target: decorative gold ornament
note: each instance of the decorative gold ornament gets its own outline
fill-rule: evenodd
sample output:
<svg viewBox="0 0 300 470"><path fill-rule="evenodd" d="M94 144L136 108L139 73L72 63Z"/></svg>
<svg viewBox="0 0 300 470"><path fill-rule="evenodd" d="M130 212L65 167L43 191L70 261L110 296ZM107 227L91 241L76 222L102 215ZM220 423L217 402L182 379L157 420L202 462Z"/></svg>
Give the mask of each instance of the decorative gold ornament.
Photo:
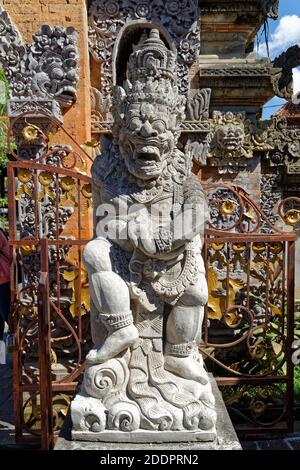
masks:
<svg viewBox="0 0 300 470"><path fill-rule="evenodd" d="M19 317L28 316L32 313L32 311L29 305L20 304L18 307L18 313Z"/></svg>
<svg viewBox="0 0 300 470"><path fill-rule="evenodd" d="M233 393L228 396L225 396L224 401L227 406L231 406L239 402L239 401L242 397L243 396L243 392L242 391L238 391Z"/></svg>
<svg viewBox="0 0 300 470"><path fill-rule="evenodd" d="M270 244L270 251L275 254L278 254L282 252L283 250L283 246L281 242L274 242Z"/></svg>
<svg viewBox="0 0 300 470"><path fill-rule="evenodd" d="M211 243L211 247L216 251L220 251L224 248L225 244L223 243Z"/></svg>
<svg viewBox="0 0 300 470"><path fill-rule="evenodd" d="M69 176L62 177L59 184L63 191L63 193L60 199L60 203L62 204L66 201L71 201L74 203L74 207L78 205L76 198L72 192L75 186L75 182L73 178Z"/></svg>
<svg viewBox="0 0 300 470"><path fill-rule="evenodd" d="M78 315L82 316L87 314L90 310L90 294L88 280L88 276L87 271L83 268L81 268L80 277L80 286L77 280L79 272L78 268L75 268L71 270L64 270L63 274L63 278L69 283L68 288L72 290L72 303L69 308L70 312L73 318ZM79 289L80 291L81 305L78 304L79 294Z"/></svg>
<svg viewBox="0 0 300 470"><path fill-rule="evenodd" d="M262 344L258 344L254 346L250 349L250 351L251 357L256 360L262 360L266 352L266 349L264 345Z"/></svg>
<svg viewBox="0 0 300 470"><path fill-rule="evenodd" d="M35 250L35 246L33 245L23 245L19 248L21 248L21 251L23 255L29 255L33 254Z"/></svg>
<svg viewBox="0 0 300 470"><path fill-rule="evenodd" d="M32 179L33 175L28 169L20 169L18 172L17 177L19 181L25 184L29 182Z"/></svg>
<svg viewBox="0 0 300 470"><path fill-rule="evenodd" d="M99 146L99 139L93 139L90 141L88 141L81 145L82 148L84 148L84 146L89 147L95 148Z"/></svg>
<svg viewBox="0 0 300 470"><path fill-rule="evenodd" d="M55 351L51 348L50 351L50 358L51 364L56 364L57 362L57 355Z"/></svg>
<svg viewBox="0 0 300 470"><path fill-rule="evenodd" d="M81 192L85 199L84 203L81 207L82 209L82 213L85 213L89 208L93 207L92 200L92 188L90 183L83 185L81 189Z"/></svg>
<svg viewBox="0 0 300 470"><path fill-rule="evenodd" d="M49 186L54 180L53 174L48 171L41 171L38 177L38 181L39 181L41 185L45 186Z"/></svg>
<svg viewBox="0 0 300 470"><path fill-rule="evenodd" d="M63 278L67 281L70 282L74 281L74 280L76 277L76 271L74 270L64 270L63 274Z"/></svg>
<svg viewBox="0 0 300 470"><path fill-rule="evenodd" d="M60 181L60 185L62 189L66 192L68 192L72 190L74 186L75 183L72 177L68 176L64 176Z"/></svg>
<svg viewBox="0 0 300 470"><path fill-rule="evenodd" d="M39 202L43 201L46 195L53 201L55 200L55 197L53 192L50 188L49 186L54 182L54 178L52 174L48 171L43 171L39 173L38 180L41 185L42 185L42 189L39 193L38 196L38 200Z"/></svg>
<svg viewBox="0 0 300 470"><path fill-rule="evenodd" d="M263 401L259 400L255 400L253 399L250 404L250 408L251 412L255 415L261 415L265 412L266 408L266 404Z"/></svg>
<svg viewBox="0 0 300 470"><path fill-rule="evenodd" d="M84 197L88 199L90 199L92 196L92 188L90 183L83 185L81 189L81 192Z"/></svg>
<svg viewBox="0 0 300 470"><path fill-rule="evenodd" d="M238 204L234 201L230 199L227 199L220 203L220 207L219 209L220 213L221 213L226 216L232 215L235 211Z"/></svg>
<svg viewBox="0 0 300 470"><path fill-rule="evenodd" d="M252 206L249 205L248 210L244 213L244 217L250 221L252 223L250 224L255 224L257 221L255 217L255 213Z"/></svg>
<svg viewBox="0 0 300 470"><path fill-rule="evenodd" d="M62 166L67 169L71 169L75 167L76 163L76 158L74 154L75 153L69 152L68 153L64 151L60 155Z"/></svg>
<svg viewBox="0 0 300 470"><path fill-rule="evenodd" d="M300 210L294 209L290 209L289 212L288 210L284 216L284 219L287 225L289 225L293 227L299 222L300 222Z"/></svg>
<svg viewBox="0 0 300 470"><path fill-rule="evenodd" d="M26 142L32 142L38 140L42 134L42 132L39 127L36 126L32 124L29 125L23 128L22 133L23 137Z"/></svg>
<svg viewBox="0 0 300 470"><path fill-rule="evenodd" d="M236 327L239 325L243 318L243 315L233 311L229 312L227 312L224 316L224 320L226 325L230 327Z"/></svg>
<svg viewBox="0 0 300 470"><path fill-rule="evenodd" d="M232 249L233 247L233 251L237 253L241 253L241 252L245 251L246 247L247 246L243 243L234 243Z"/></svg>
<svg viewBox="0 0 300 470"><path fill-rule="evenodd" d="M64 394L59 394L54 396L52 400L53 414L53 420L55 429L61 429L62 427L70 405L71 399L70 397Z"/></svg>
<svg viewBox="0 0 300 470"><path fill-rule="evenodd" d="M261 242L255 242L257 243L253 243L253 251L256 253L263 253L265 251L266 247L265 243Z"/></svg>
<svg viewBox="0 0 300 470"><path fill-rule="evenodd" d="M30 197L34 196L33 195L33 191L30 184L29 183L32 179L33 178L33 174L27 169L20 169L17 174L17 176L18 180L22 183L18 188L15 197L16 200L18 200L24 195L22 194L26 194Z"/></svg>

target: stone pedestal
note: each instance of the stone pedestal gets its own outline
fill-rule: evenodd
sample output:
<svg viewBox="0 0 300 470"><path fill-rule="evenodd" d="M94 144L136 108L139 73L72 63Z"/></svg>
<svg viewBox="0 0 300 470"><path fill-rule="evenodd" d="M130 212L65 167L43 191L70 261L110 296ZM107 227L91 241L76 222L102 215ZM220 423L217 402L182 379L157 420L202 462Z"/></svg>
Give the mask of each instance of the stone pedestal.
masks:
<svg viewBox="0 0 300 470"><path fill-rule="evenodd" d="M210 380L216 404L215 407L217 415L216 434L215 440L211 441L211 436L205 435L205 431L202 432L202 437L200 432L177 432L163 431L150 433L146 431L130 432L123 432L123 442L113 442L113 432L99 433L103 435L100 443L98 433L89 433L90 438L90 442L86 441L86 437L84 433L76 432L72 432L72 424L70 415L67 416L64 426L56 443L54 450L102 450L106 451L119 450L145 450L149 451L162 449L169 450L243 450L238 439L225 406L222 396L213 377L210 375Z"/></svg>

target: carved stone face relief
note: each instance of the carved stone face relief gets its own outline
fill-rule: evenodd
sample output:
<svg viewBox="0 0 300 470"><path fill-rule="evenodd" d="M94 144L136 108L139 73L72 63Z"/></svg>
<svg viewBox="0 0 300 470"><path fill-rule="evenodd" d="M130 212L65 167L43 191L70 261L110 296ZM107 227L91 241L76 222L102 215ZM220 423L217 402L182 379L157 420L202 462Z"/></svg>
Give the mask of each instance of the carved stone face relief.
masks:
<svg viewBox="0 0 300 470"><path fill-rule="evenodd" d="M131 104L128 108L128 117L125 125L121 131L120 136L120 151L123 157L129 172L141 179L151 179L159 177L162 173L168 159L172 154L175 145L176 117L174 113L164 105L157 105L147 102L143 103Z"/></svg>
<svg viewBox="0 0 300 470"><path fill-rule="evenodd" d="M131 55L128 64L127 79L123 87L114 87L114 103L113 115L115 120L114 129L114 134L117 138L116 144L118 145L120 154L129 172L134 176L142 180L154 180L161 176L168 162L171 158L180 133L180 125L184 118L184 112L185 98L179 94L176 84L176 66L174 53L165 48L157 30L153 30L149 35L142 36L138 50ZM151 56L149 51L155 49L155 57Z"/></svg>
<svg viewBox="0 0 300 470"><path fill-rule="evenodd" d="M231 125L225 125L220 127L216 131L216 140L219 147L221 149L229 151L235 151L241 148L243 144L244 140L244 130L241 126Z"/></svg>

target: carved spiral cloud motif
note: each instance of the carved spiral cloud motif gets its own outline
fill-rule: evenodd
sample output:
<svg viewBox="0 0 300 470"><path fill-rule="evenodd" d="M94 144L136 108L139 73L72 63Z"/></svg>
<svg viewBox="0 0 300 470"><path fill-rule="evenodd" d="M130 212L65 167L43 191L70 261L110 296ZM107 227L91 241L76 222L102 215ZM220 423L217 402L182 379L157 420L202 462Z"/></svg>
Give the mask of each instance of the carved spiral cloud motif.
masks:
<svg viewBox="0 0 300 470"><path fill-rule="evenodd" d="M140 423L140 412L138 406L132 403L126 402L120 402L112 406L108 414L108 429L119 430L125 432L130 432L139 429Z"/></svg>
<svg viewBox="0 0 300 470"><path fill-rule="evenodd" d="M126 386L128 379L128 371L127 366L123 363L121 359L113 359L102 364L89 367L85 372L85 389L88 394L96 398L103 398L107 396L122 391Z"/></svg>

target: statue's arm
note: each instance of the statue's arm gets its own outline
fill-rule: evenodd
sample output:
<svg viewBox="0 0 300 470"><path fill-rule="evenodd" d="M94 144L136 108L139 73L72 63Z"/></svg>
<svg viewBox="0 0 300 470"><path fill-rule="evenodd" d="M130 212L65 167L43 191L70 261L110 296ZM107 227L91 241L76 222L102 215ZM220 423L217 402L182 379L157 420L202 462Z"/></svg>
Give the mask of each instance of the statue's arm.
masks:
<svg viewBox="0 0 300 470"><path fill-rule="evenodd" d="M155 231L153 236L156 248L155 253L155 257L163 257L176 256L176 252L180 252L186 244L204 231L205 224L208 219L208 208L203 190L199 181L195 175L191 175L186 180L183 186L183 202L179 210L174 214L169 226L160 227Z"/></svg>
<svg viewBox="0 0 300 470"><path fill-rule="evenodd" d="M183 203L179 211L174 216L174 218L170 225L170 231L161 229L155 234L155 240L158 247L159 251L167 251L171 252L183 247L187 243L203 232L205 224L208 218L208 211L205 196L201 184L194 174L187 178L183 186Z"/></svg>

